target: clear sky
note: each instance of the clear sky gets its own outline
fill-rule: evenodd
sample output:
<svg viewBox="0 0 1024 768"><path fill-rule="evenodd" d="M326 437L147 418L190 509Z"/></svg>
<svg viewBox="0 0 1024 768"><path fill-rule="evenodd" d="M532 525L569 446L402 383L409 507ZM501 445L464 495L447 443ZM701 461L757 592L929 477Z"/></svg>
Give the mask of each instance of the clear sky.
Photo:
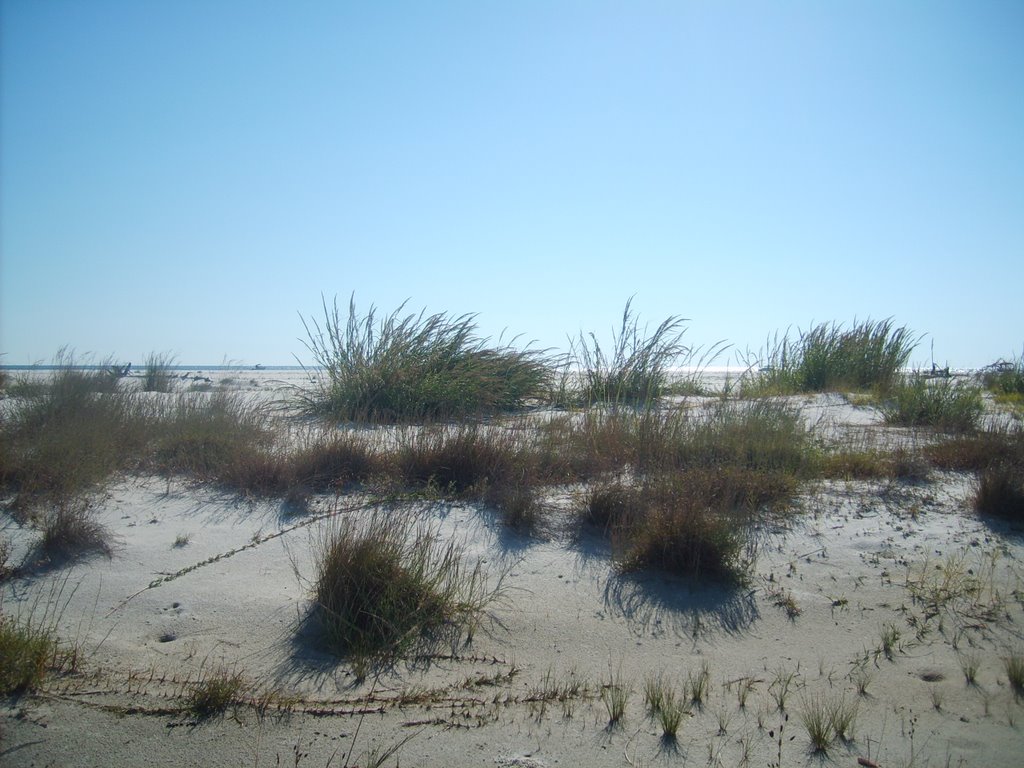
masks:
<svg viewBox="0 0 1024 768"><path fill-rule="evenodd" d="M175 353L181 363L291 364L304 355L301 318L318 314L322 295L388 311L407 298L414 309L477 314L482 334L509 332L561 350L582 328L609 335L628 297L652 325L672 314L689 318L687 339L696 346L726 339L739 350L760 348L770 333L820 322L889 317L926 336L914 359L959 367L979 366L1024 351L1024 2L965 1L705 2L669 1L261 2L222 0L0 0L0 363L48 362L59 347L139 362L150 351Z"/></svg>

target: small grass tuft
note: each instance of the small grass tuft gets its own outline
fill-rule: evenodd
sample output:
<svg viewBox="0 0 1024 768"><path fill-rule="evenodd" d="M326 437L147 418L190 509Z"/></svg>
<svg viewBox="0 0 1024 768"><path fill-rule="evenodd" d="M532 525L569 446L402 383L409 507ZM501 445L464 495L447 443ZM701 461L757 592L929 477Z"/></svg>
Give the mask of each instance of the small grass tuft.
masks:
<svg viewBox="0 0 1024 768"><path fill-rule="evenodd" d="M662 739L667 742L676 742L677 734L683 718L687 714L687 710L680 700L675 688L669 686L665 691L657 712L658 720L662 729Z"/></svg>
<svg viewBox="0 0 1024 768"><path fill-rule="evenodd" d="M241 698L247 687L242 674L224 669L217 669L205 675L198 681L189 687L186 697L186 705L188 710L199 718L209 718L223 713L230 707L241 703Z"/></svg>
<svg viewBox="0 0 1024 768"><path fill-rule="evenodd" d="M959 662L967 685L976 685L977 675L980 666L981 656L976 652L967 652L959 654Z"/></svg>
<svg viewBox="0 0 1024 768"><path fill-rule="evenodd" d="M1024 463L1003 463L985 469L979 474L974 502L978 514L1016 521L1024 521Z"/></svg>
<svg viewBox="0 0 1024 768"><path fill-rule="evenodd" d="M112 551L109 541L110 533L102 524L95 520L92 509L87 500L74 499L58 505L55 509L43 515L42 528L43 535L40 545L41 552L52 561L65 561L93 552L98 552L110 558Z"/></svg>
<svg viewBox="0 0 1024 768"><path fill-rule="evenodd" d="M808 696L803 699L800 714L800 718L809 738L812 751L816 753L826 753L836 735L832 713L832 703L825 699L821 694Z"/></svg>
<svg viewBox="0 0 1024 768"><path fill-rule="evenodd" d="M889 661L893 661L895 652L899 649L899 642L901 635L899 628L893 622L887 622L880 628L880 650Z"/></svg>
<svg viewBox="0 0 1024 768"><path fill-rule="evenodd" d="M707 699L710 689L710 666L707 660L703 660L696 672L690 672L687 674L686 687L687 695L691 703L698 707L702 707Z"/></svg>
<svg viewBox="0 0 1024 768"><path fill-rule="evenodd" d="M1010 686L1016 698L1024 698L1024 654L1016 653L1009 656L1004 659L1004 666Z"/></svg>
<svg viewBox="0 0 1024 768"><path fill-rule="evenodd" d="M851 742L853 738L853 731L859 710L860 701L855 698L848 701L844 694L831 700L828 707L828 714L833 732L835 736L845 742Z"/></svg>
<svg viewBox="0 0 1024 768"><path fill-rule="evenodd" d="M601 699L605 706L609 717L608 723L610 727L619 724L624 716L627 704L631 694L631 686L623 679L621 667L615 673L611 674L608 680L601 687Z"/></svg>
<svg viewBox="0 0 1024 768"><path fill-rule="evenodd" d="M666 680L664 672L653 673L649 671L644 678L643 690L645 707L649 716L653 717L658 715L665 701L666 696L671 687Z"/></svg>
<svg viewBox="0 0 1024 768"><path fill-rule="evenodd" d="M19 621L10 616L0 613L0 696L16 695L38 689L42 683L48 670L54 665L59 655L58 644L51 630L25 621Z"/></svg>

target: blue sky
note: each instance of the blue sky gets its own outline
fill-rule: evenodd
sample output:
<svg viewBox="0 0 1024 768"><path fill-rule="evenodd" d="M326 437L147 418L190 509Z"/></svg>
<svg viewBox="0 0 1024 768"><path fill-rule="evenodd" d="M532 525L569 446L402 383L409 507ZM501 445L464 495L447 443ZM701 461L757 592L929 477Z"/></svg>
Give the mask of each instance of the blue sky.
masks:
<svg viewBox="0 0 1024 768"><path fill-rule="evenodd" d="M758 349L775 330L888 316L926 336L915 357L967 368L1023 352L1024 334L1024 2L531 2L308 2L0 0L0 362L13 365L48 360L64 344L84 354L139 361L150 351L173 352L182 363L289 364L304 354L300 316L317 316L322 295L390 311L407 299L413 309L478 314L481 334L511 333L562 350L582 328L608 336L628 297L652 325L672 314L690 319L686 338L696 346L726 339L739 350Z"/></svg>

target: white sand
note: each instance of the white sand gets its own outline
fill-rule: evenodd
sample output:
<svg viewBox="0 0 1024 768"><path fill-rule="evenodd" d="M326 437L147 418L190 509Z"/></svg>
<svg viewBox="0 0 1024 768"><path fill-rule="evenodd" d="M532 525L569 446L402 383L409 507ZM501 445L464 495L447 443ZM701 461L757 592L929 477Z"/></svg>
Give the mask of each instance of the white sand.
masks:
<svg viewBox="0 0 1024 768"><path fill-rule="evenodd" d="M1024 706L1010 692L1002 660L1009 652L1023 653L1022 535L983 524L970 514L971 479L959 474L937 474L927 484L831 483L807 489L788 528L764 532L749 587L730 591L657 575L623 579L612 572L606 547L599 539L573 540L556 522L544 541L508 533L488 511L467 505L443 505L419 510L446 533L465 541L468 554L485 558L491 575L506 573L504 598L469 646L441 649L429 660L405 664L357 686L348 664L315 650L299 627L309 606L310 544L323 513L368 514L360 499L317 499L309 514L288 518L277 503L248 503L215 491L151 479L127 479L112 488L97 512L118 541L112 558L93 557L59 572L39 573L2 584L3 610L18 615L59 613L59 633L84 651L80 673L49 678L43 692L0 704L0 764L5 766L254 765L367 765L372 753L407 740L396 755L404 766L767 765L777 759L782 722L782 765L856 765L860 756L884 766L1018 766L1024 755ZM180 709L188 686L220 667L241 673L258 693L274 688L294 700L285 712L240 707L224 716L200 722ZM677 745L664 744L658 724L644 715L643 676L662 671L679 686L706 661L711 673L710 697L683 721ZM860 703L852 741L834 743L827 758L811 754L799 712L818 694ZM976 606L964 597L928 619L909 589L914 581L943 577L949 558L961 558L987 588ZM834 396L808 399L808 414L829 419L832 429L877 429L877 416ZM598 689L616 672L633 686L624 721L611 728ZM588 689L566 702L531 703L548 672L558 681L582 680ZM774 679L793 673L787 721L776 705ZM274 392L272 371L233 377L254 391ZM898 627L901 638L891 661L879 650L885 625ZM7 521L5 531L24 552L35 534ZM971 654L978 660L977 684L966 684L960 659ZM853 681L858 659L870 681L862 697ZM791 619L777 601L788 594L801 612ZM739 679L754 680L744 708L739 705Z"/></svg>

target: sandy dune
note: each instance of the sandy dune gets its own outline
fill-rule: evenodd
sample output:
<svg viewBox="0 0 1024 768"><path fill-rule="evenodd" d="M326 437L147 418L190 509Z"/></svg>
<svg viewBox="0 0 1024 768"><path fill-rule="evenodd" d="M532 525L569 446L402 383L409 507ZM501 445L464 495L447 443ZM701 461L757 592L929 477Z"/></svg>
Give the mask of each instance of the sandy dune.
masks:
<svg viewBox="0 0 1024 768"><path fill-rule="evenodd" d="M300 515L276 502L251 503L217 491L143 477L123 479L104 496L97 512L116 538L113 557L95 556L60 570L35 572L2 584L3 611L16 615L57 615L60 635L84 653L79 673L51 677L41 693L0 703L0 764L7 766L366 765L391 746L399 749L386 765L465 766L770 765L782 754L782 765L858 765L858 757L885 766L1018 766L1024 754L1024 708L1009 687L1002 659L1024 652L1024 542L1020 533L984 524L970 512L971 478L936 472L927 483L831 482L804 488L799 513L761 531L751 579L744 588L728 589L662 576L616 576L602 540L573 537L559 521L570 513L571 488L550 497L551 523L542 538L510 534L487 510L472 505L434 504L408 510L464 542L468 556L484 558L493 583L503 576L501 598L469 644L432 648L429 654L357 683L349 665L319 651L303 627L310 600L311 538L334 515L368 515L373 507L360 498L319 498ZM684 718L677 744L663 742L658 723L644 714L644 677L661 672L681 689L704 665L710 674L707 698ZM202 721L182 710L183 696L195 682L223 670L243 676L251 704ZM826 756L812 753L800 715L817 702L841 700L858 707L850 741L836 741ZM877 413L850 406L838 395L801 399L807 416L832 431L852 430L911 439L878 426ZM632 687L624 719L612 727L600 691L616 675ZM246 372L235 384L270 396L278 373ZM28 550L35 534L4 518L18 553ZM968 685L962 668L976 663L976 682Z"/></svg>

